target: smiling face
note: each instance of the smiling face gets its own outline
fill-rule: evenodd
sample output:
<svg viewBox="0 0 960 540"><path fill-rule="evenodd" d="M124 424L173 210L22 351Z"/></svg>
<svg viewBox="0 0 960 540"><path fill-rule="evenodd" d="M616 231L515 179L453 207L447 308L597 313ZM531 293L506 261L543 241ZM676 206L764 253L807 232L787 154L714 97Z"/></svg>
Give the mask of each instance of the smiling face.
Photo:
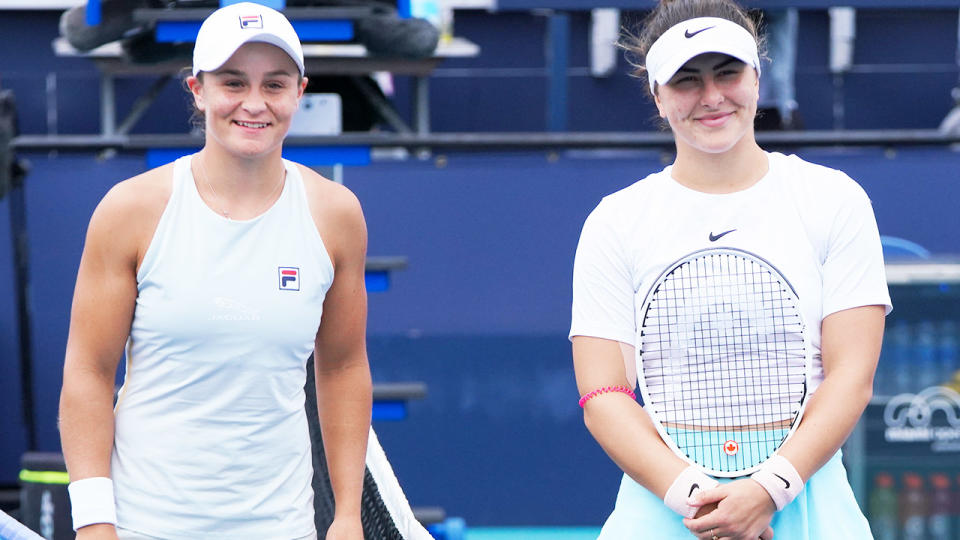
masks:
<svg viewBox="0 0 960 540"><path fill-rule="evenodd" d="M230 153L249 158L261 156L280 149L307 83L306 79L300 77L296 64L283 50L270 44L254 42L243 45L216 71L202 73L200 77L189 77L187 82L193 94L196 106L204 114L207 144L216 144Z"/></svg>
<svg viewBox="0 0 960 540"><path fill-rule="evenodd" d="M666 84L656 87L655 100L660 116L669 122L678 146L678 152L689 149L712 154L727 152L743 141L754 145L753 124L759 97L759 81L755 70L733 57L717 53L707 53L695 57L682 66Z"/></svg>

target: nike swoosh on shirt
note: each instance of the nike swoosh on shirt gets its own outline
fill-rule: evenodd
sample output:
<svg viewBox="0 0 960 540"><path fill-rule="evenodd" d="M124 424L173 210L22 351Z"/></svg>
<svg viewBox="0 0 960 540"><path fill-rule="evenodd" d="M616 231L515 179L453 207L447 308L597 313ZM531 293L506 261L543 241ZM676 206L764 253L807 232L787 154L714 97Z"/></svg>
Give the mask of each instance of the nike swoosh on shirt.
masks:
<svg viewBox="0 0 960 540"><path fill-rule="evenodd" d="M686 38L691 38L700 33L713 28L716 26L709 26L693 32L688 31L690 30L685 30L684 34Z"/></svg>
<svg viewBox="0 0 960 540"><path fill-rule="evenodd" d="M711 232L709 235L709 240L710 242L714 242L718 240L722 237L730 233L735 231L737 229L733 229L726 231L719 234L715 235Z"/></svg>

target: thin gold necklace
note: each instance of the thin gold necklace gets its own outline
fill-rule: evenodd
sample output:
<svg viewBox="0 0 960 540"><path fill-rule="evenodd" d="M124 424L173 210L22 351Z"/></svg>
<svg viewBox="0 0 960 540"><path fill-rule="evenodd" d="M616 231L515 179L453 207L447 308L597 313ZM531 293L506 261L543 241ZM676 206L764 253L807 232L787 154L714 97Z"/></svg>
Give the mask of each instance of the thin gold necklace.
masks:
<svg viewBox="0 0 960 540"><path fill-rule="evenodd" d="M202 158L198 156L197 162L205 183L215 199L217 204L220 208L220 212L227 220L231 219L228 211L223 204L223 200L213 187L205 168ZM281 175L279 181L267 197L267 204L254 214L254 216L260 215L269 205L274 196L282 185L286 175L286 168Z"/></svg>

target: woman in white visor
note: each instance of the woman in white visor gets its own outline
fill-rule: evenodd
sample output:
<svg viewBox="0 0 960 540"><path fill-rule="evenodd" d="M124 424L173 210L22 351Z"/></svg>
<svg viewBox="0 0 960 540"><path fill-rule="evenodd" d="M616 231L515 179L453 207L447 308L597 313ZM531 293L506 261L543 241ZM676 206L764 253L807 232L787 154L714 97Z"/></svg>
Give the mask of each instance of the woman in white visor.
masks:
<svg viewBox="0 0 960 540"><path fill-rule="evenodd" d="M624 473L614 510L601 531L602 540L654 539L749 540L776 538L780 540L858 540L871 538L869 527L854 498L841 461L840 448L853 429L871 397L872 381L880 349L885 314L891 309L876 221L866 192L844 173L759 148L754 133L760 71L758 30L743 9L730 0L662 0L634 33L621 40L676 141L675 163L603 199L584 224L574 266L571 336L577 381L587 428ZM632 396L644 355L637 355L644 301L660 275L677 260L714 248L750 252L779 270L796 291L811 351L806 410L791 437L757 471L740 478L714 478L670 448L658 431L659 426ZM744 417L738 427L768 429ZM676 354L695 359L696 343ZM704 373L716 373L713 366L704 366Z"/></svg>

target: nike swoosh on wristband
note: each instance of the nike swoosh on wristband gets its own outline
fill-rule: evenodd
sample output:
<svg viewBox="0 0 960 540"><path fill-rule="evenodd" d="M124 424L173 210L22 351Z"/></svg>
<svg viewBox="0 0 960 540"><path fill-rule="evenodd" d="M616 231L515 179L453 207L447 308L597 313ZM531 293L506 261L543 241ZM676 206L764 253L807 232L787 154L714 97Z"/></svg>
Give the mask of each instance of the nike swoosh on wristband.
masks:
<svg viewBox="0 0 960 540"><path fill-rule="evenodd" d="M693 32L688 31L690 30L685 30L684 36L689 39L704 31L714 28L716 26L709 26Z"/></svg>
<svg viewBox="0 0 960 540"><path fill-rule="evenodd" d="M732 232L736 231L736 229L732 229L721 233L717 235L715 235L711 232L709 235L709 240L710 242L714 242L718 240L722 237Z"/></svg>
<svg viewBox="0 0 960 540"><path fill-rule="evenodd" d="M790 482L781 476L775 473L773 473L774 475L785 483L785 489L789 489L790 487Z"/></svg>
<svg viewBox="0 0 960 540"><path fill-rule="evenodd" d="M687 497L689 497L693 495L695 491L699 489L699 484L695 483L691 485L691 487Z"/></svg>

